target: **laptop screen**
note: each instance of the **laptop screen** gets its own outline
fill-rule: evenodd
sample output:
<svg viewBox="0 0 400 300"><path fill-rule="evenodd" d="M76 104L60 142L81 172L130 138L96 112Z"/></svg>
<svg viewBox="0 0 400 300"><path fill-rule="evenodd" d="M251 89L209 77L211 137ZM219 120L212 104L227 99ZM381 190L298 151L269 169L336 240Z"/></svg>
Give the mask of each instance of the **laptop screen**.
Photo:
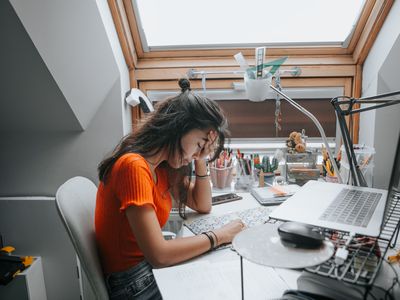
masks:
<svg viewBox="0 0 400 300"><path fill-rule="evenodd" d="M385 226L390 216L390 212L393 207L399 198L400 194L400 135L399 137L395 154L391 177L390 182L388 189L388 195L384 216L384 222L382 223L382 227Z"/></svg>

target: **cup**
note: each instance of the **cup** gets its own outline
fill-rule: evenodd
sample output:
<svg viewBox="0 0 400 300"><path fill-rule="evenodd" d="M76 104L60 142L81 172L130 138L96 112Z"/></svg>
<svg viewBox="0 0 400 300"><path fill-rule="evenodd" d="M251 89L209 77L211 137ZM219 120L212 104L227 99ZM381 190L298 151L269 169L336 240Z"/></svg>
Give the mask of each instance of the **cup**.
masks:
<svg viewBox="0 0 400 300"><path fill-rule="evenodd" d="M210 167L210 174L213 187L220 189L226 188L231 186L233 174L233 166L229 166L231 167L218 168L214 167Z"/></svg>
<svg viewBox="0 0 400 300"><path fill-rule="evenodd" d="M254 183L253 176L251 175L238 175L237 178L235 185L235 191L245 191L243 192L250 191L253 187Z"/></svg>
<svg viewBox="0 0 400 300"><path fill-rule="evenodd" d="M338 183L338 177L336 176L331 176L327 174L325 178L326 182L337 183Z"/></svg>

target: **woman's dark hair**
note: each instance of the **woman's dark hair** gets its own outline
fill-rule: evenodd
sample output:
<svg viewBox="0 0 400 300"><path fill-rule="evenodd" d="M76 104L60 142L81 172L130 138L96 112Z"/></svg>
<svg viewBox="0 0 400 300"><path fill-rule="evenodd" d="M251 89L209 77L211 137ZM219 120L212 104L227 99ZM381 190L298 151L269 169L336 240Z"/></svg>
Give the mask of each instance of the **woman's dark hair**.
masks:
<svg viewBox="0 0 400 300"><path fill-rule="evenodd" d="M181 88L181 92L178 96L170 98L158 104L155 111L147 116L139 125L135 131L124 137L114 150L112 154L101 162L98 167L99 179L105 183L110 172L115 162L123 155L127 153L137 153L145 158L157 154L165 148L169 153L169 157L173 157L177 153L182 159L183 155L183 150L181 144L182 137L190 131L194 129L209 129L215 131L218 135L218 144L214 155L209 161L215 160L223 149L226 135L228 136L227 121L222 111L215 101L209 99L191 92L190 83L188 79L179 79L179 85ZM187 200L187 185L184 186L183 181L185 176L189 176L190 181L191 167L183 167L177 170L166 166L169 172L170 185L179 184L180 197L179 202L180 213L183 218L185 213L181 213ZM179 178L178 183L172 183L171 178Z"/></svg>

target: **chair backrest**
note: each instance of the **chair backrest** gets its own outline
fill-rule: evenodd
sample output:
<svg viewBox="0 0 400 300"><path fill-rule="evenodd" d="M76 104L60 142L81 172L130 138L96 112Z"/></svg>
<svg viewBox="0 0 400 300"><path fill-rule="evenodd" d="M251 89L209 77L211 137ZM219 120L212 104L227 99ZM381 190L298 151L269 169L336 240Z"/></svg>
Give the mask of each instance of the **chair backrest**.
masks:
<svg viewBox="0 0 400 300"><path fill-rule="evenodd" d="M89 282L97 299L108 299L108 295L99 259L96 242L94 227L94 217L97 189L94 183L88 179L83 177L75 177L70 179L60 186L56 194L56 203L57 209L79 258L81 265L87 276Z"/></svg>

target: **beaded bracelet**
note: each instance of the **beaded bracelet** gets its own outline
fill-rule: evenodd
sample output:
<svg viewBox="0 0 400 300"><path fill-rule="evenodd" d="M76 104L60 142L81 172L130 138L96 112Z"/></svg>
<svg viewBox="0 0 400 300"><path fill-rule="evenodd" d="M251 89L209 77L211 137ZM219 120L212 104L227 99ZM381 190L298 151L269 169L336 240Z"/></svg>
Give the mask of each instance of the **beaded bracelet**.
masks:
<svg viewBox="0 0 400 300"><path fill-rule="evenodd" d="M214 249L214 240L212 236L211 236L209 232L205 232L201 233L204 234L209 239L210 243L210 249L209 249L210 251Z"/></svg>
<svg viewBox="0 0 400 300"><path fill-rule="evenodd" d="M218 247L218 242L219 244L218 239L218 238L214 231L209 231L213 236L214 234L215 240L215 247Z"/></svg>

